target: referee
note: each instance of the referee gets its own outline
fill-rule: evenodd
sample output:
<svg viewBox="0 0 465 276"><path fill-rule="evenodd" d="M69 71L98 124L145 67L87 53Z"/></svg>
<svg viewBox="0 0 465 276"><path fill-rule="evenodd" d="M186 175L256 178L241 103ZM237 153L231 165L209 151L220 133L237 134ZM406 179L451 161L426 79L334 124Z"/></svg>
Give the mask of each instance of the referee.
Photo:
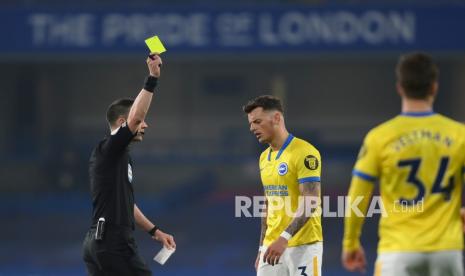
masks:
<svg viewBox="0 0 465 276"><path fill-rule="evenodd" d="M93 212L92 225L85 238L83 245L83 257L89 275L151 275L151 271L139 255L133 235L136 224L167 248L175 248L176 245L172 236L163 232L149 220L142 213L135 203L132 184L133 180L133 166L129 151L129 143L142 141L145 130L148 126L144 121L150 105L160 72L162 61L158 55L150 55L147 59L147 63L150 74L147 78L144 87L135 99L121 99L112 103L107 110L107 120L110 126L111 134L100 142L92 152L89 164L90 184L93 206Z"/></svg>

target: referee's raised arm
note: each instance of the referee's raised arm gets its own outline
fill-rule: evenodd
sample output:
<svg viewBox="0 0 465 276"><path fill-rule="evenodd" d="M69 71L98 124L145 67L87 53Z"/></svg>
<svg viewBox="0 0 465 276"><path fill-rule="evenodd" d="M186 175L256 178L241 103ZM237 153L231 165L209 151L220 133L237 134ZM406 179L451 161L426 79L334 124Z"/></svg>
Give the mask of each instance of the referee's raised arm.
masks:
<svg viewBox="0 0 465 276"><path fill-rule="evenodd" d="M147 113L150 106L154 90L161 72L160 73L160 68L162 64L161 58L157 55L150 55L147 59L147 63L150 73L145 83L144 88L140 92L136 98L129 112L127 123L130 130L134 134L138 131L139 127L144 121Z"/></svg>
<svg viewBox="0 0 465 276"><path fill-rule="evenodd" d="M101 153L109 157L114 157L119 156L130 143L134 141L142 141L146 126L145 118L151 103L152 97L160 75L162 61L158 55L150 55L146 60L149 71L149 75L146 79L143 88L139 93L135 100L129 99L120 99L112 104L107 111L107 119L110 127L111 133L110 137L103 142L100 147Z"/></svg>

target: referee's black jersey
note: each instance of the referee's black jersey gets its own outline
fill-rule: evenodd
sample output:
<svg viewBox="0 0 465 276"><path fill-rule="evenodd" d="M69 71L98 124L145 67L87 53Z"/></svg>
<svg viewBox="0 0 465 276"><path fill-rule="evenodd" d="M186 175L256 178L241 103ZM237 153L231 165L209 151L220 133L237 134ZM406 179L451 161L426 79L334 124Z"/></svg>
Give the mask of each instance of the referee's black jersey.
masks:
<svg viewBox="0 0 465 276"><path fill-rule="evenodd" d="M134 199L132 183L132 162L129 153L128 146L135 135L131 132L125 122L116 132L102 140L94 149L91 155L89 164L90 184L93 206L93 224L97 223L100 216L105 218L106 223L116 225L128 227L134 229Z"/></svg>

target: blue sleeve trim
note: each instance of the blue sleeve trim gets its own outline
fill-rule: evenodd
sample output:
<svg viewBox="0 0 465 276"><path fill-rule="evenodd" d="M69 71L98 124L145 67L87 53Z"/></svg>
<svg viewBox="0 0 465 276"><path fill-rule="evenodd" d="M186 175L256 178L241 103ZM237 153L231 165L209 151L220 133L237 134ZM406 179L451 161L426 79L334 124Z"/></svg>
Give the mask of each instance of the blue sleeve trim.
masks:
<svg viewBox="0 0 465 276"><path fill-rule="evenodd" d="M299 184L302 184L306 182L320 182L320 177L308 177L304 178L298 179Z"/></svg>
<svg viewBox="0 0 465 276"><path fill-rule="evenodd" d="M276 160L278 160L283 152L288 146L294 137L292 134L289 134L287 138L279 151L275 159Z"/></svg>
<svg viewBox="0 0 465 276"><path fill-rule="evenodd" d="M353 176L356 176L368 181L375 182L377 179L377 177L373 176L357 170L355 168L352 173Z"/></svg>

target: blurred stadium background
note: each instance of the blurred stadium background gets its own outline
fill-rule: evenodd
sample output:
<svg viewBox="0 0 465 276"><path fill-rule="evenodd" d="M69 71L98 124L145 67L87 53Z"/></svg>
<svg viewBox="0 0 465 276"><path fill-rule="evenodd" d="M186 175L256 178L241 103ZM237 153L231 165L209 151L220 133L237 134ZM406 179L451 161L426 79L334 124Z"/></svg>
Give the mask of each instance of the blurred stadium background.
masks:
<svg viewBox="0 0 465 276"><path fill-rule="evenodd" d="M150 260L160 247L144 233L137 231L137 240L143 257L150 263L155 275L253 275L259 232L259 218L234 218L234 196L239 195L258 195L262 193L257 162L261 147L250 133L241 107L248 99L261 94L274 94L284 99L288 129L295 135L310 141L320 149L323 157L323 194L331 196L333 202L347 191L353 163L364 135L370 128L400 112L399 100L395 92L394 66L400 53L420 49L432 53L441 67L440 92L435 111L465 121L465 1L412 1L272 0L203 1L173 0L154 1L144 0L69 1L47 0L3 0L0 4L0 129L0 170L1 174L0 195L0 275L85 275L85 270L81 258L81 243L89 224L91 207L87 177L87 161L94 144L107 133L104 110L114 98L137 95L147 72L145 38L158 33L168 50L162 57L165 61L160 85L147 120L150 126L143 143L133 148L136 200L143 211L176 238L178 246L176 253L163 268ZM343 226L341 218L324 218L324 275L350 275L339 265ZM366 220L363 238L369 260L371 273L376 255L377 219Z"/></svg>

